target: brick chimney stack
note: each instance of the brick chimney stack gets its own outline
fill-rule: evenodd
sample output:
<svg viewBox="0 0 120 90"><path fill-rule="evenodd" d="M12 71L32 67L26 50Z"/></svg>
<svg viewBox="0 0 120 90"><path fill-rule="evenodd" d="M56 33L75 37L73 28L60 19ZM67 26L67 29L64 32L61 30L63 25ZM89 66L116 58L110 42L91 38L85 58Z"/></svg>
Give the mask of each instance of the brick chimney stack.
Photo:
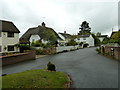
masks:
<svg viewBox="0 0 120 90"><path fill-rule="evenodd" d="M45 23L43 22L42 21L42 26L45 27Z"/></svg>
<svg viewBox="0 0 120 90"><path fill-rule="evenodd" d="M66 34L66 31L64 31L64 34Z"/></svg>

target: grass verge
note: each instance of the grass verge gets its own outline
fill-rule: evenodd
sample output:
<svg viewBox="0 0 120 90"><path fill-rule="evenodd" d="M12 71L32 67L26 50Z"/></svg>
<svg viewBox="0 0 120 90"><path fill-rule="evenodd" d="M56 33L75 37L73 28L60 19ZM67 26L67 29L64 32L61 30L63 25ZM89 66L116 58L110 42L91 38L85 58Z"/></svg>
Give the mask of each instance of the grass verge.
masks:
<svg viewBox="0 0 120 90"><path fill-rule="evenodd" d="M67 75L65 73L61 72L53 72L45 70L40 70L40 69L38 70L28 70L23 72L17 73L12 74L8 75L2 77L2 88L67 88L67 87L66 83L67 84L70 82Z"/></svg>

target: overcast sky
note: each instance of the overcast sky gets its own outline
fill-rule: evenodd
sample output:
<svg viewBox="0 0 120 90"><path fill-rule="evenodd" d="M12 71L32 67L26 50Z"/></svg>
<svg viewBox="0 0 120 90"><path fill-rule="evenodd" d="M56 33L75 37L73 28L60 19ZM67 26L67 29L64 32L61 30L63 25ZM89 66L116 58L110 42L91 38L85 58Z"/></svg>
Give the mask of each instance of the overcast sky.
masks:
<svg viewBox="0 0 120 90"><path fill-rule="evenodd" d="M96 33L97 32L101 32L102 34L106 34L110 35L111 31L112 33L112 28L116 31L118 28L118 1L120 0L0 0L0 6L1 10L0 15L0 19L5 20L12 21L18 28L21 31L20 36L30 28L32 27L36 27L42 23L43 21L45 22L47 27L51 27L52 28L57 32L62 32L66 31L68 33L73 34L77 34L79 31L80 24L84 21L86 21L88 22L90 27L91 27L92 32Z"/></svg>

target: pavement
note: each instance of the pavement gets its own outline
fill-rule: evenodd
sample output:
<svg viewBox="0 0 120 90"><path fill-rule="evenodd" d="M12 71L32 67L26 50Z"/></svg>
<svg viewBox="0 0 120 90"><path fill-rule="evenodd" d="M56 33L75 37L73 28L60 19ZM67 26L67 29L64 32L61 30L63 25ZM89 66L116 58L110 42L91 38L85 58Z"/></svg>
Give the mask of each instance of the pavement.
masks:
<svg viewBox="0 0 120 90"><path fill-rule="evenodd" d="M42 69L47 67L47 63L50 61L56 65L56 69L57 71L61 71L69 74L71 77L73 81L73 83L72 87L75 88L118 88L118 61L113 60L103 56L99 54L97 54L96 50L95 52L95 48L83 48L85 49L80 49L75 51L67 52L54 55L50 55L36 59L37 60L27 61L23 62L7 66L3 67L3 73L9 74L23 71L33 69Z"/></svg>

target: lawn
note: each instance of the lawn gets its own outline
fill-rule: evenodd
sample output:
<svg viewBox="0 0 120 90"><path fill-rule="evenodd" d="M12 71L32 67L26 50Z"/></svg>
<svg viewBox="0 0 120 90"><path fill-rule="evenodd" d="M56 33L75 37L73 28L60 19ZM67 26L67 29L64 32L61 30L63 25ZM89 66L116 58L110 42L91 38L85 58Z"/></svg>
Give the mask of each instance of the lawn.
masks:
<svg viewBox="0 0 120 90"><path fill-rule="evenodd" d="M17 73L12 74L8 75L2 77L2 88L67 88L66 84L70 82L66 74L62 72L51 72L51 71L36 69L38 70L28 70L23 72Z"/></svg>

